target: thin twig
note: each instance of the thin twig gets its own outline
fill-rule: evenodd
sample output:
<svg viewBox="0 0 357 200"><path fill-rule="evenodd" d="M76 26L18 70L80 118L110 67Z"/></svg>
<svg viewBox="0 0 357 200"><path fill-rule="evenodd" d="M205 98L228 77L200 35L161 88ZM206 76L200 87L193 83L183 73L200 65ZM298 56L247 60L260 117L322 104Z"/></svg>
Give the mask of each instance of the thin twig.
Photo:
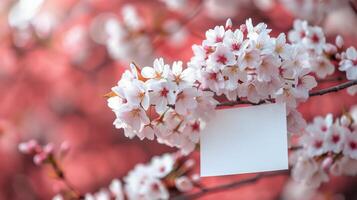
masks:
<svg viewBox="0 0 357 200"><path fill-rule="evenodd" d="M288 171L280 171L276 172L270 173L265 173L259 174L253 177L242 180L236 181L226 184L210 187L205 188L198 192L190 194L185 194L172 198L174 200L184 200L191 199L189 200L197 199L206 195L220 192L241 187L252 183L256 183L258 181L263 178L268 177L276 176L285 174Z"/></svg>
<svg viewBox="0 0 357 200"><path fill-rule="evenodd" d="M350 7L351 7L355 14L357 14L357 8L355 4L352 0L350 0L349 3Z"/></svg>
<svg viewBox="0 0 357 200"><path fill-rule="evenodd" d="M337 92L344 89L352 86L357 85L357 80L352 80L347 82L346 82L336 86L331 87L316 91L310 92L309 95L310 97L323 95L328 93ZM266 101L264 100L262 100L257 103L252 102L244 100L237 100L239 101L235 101L223 102L217 105L217 107L229 106L233 106L243 104L258 105L266 103Z"/></svg>
<svg viewBox="0 0 357 200"><path fill-rule="evenodd" d="M323 95L325 94L339 91L352 86L355 85L357 85L357 80L353 80L346 82L342 84L328 88L317 91L311 92L309 95L310 97L315 96Z"/></svg>
<svg viewBox="0 0 357 200"><path fill-rule="evenodd" d="M79 200L83 198L83 197L79 191L69 182L60 166L58 164L54 156L50 156L48 160L56 175L58 179L62 181L69 190L70 193L73 194L73 198Z"/></svg>

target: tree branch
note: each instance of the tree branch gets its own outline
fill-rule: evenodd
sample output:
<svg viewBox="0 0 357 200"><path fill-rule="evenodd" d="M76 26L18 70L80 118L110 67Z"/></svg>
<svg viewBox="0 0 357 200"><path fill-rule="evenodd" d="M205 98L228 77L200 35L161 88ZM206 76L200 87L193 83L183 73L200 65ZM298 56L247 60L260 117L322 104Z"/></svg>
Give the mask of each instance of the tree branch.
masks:
<svg viewBox="0 0 357 200"><path fill-rule="evenodd" d="M357 85L357 80L352 80L338 85L320 90L311 92L309 94L310 97L323 95L328 93L337 92L344 89L352 86ZM251 101L241 100L237 100L239 101L235 101L223 102L217 105L217 107L228 106L233 106L241 104L245 104L258 105L266 103L269 100L262 100L257 103L249 102Z"/></svg>
<svg viewBox="0 0 357 200"><path fill-rule="evenodd" d="M210 187L206 188L202 188L202 190L198 192L190 194L185 194L172 198L174 200L184 200L191 199L189 200L197 199L206 195L220 192L232 189L234 189L253 183L255 183L261 179L267 177L282 175L286 174L289 171L277 171L279 172L267 173L262 173L257 175L253 177L242 180L236 181L226 184Z"/></svg>
<svg viewBox="0 0 357 200"><path fill-rule="evenodd" d="M318 91L312 92L309 94L310 97L315 96L323 95L325 94L339 91L352 86L357 85L357 80L352 80L347 82L346 82L339 85L324 89Z"/></svg>

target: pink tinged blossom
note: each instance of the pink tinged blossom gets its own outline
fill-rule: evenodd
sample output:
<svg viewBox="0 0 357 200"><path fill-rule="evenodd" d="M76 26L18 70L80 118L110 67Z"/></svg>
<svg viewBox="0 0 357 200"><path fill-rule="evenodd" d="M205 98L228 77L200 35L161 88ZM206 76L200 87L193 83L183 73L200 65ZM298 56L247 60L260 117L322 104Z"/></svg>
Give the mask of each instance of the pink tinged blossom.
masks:
<svg viewBox="0 0 357 200"><path fill-rule="evenodd" d="M200 132L202 128L201 126L202 126L200 121L196 120L196 121L186 124L184 131L183 131L185 135L187 135L190 140L195 143L198 143L200 138Z"/></svg>
<svg viewBox="0 0 357 200"><path fill-rule="evenodd" d="M129 85L126 88L124 92L125 96L125 98L128 102L128 104L135 106L139 106L141 105L144 109L148 109L149 105L150 105L149 100L150 100L149 93L145 85L142 81L137 80L133 80L133 82Z"/></svg>
<svg viewBox="0 0 357 200"><path fill-rule="evenodd" d="M300 157L297 163L294 167L292 171L292 175L293 179L297 181L305 184L309 186L309 187L316 188L320 186L322 182L327 182L329 179L328 175L323 171L313 159L306 159L302 157Z"/></svg>
<svg viewBox="0 0 357 200"><path fill-rule="evenodd" d="M240 71L239 67L236 65L232 65L234 66L225 67L222 71L222 73L224 77L225 82L225 86L224 88L231 91L231 90L235 90L238 86L238 80L239 80L241 76L247 74L243 71Z"/></svg>
<svg viewBox="0 0 357 200"><path fill-rule="evenodd" d="M235 55L238 55L242 46L243 40L243 33L238 29L237 28L234 32L231 30L226 31L224 41L223 39L223 44L229 48Z"/></svg>
<svg viewBox="0 0 357 200"><path fill-rule="evenodd" d="M141 72L142 76L146 78L151 79L160 80L168 77L170 69L169 70L169 65L165 64L163 58L159 58L161 59L155 59L154 62L153 67L144 67Z"/></svg>
<svg viewBox="0 0 357 200"><path fill-rule="evenodd" d="M338 48L342 48L344 44L344 41L342 37L340 36L342 35L337 35L335 41L335 43Z"/></svg>
<svg viewBox="0 0 357 200"><path fill-rule="evenodd" d="M146 138L150 140L153 140L155 137L155 132L151 125L145 125L143 129L142 130L142 131L136 133L137 136L142 140Z"/></svg>
<svg viewBox="0 0 357 200"><path fill-rule="evenodd" d="M194 70L191 68L187 68L183 70L182 63L183 65L182 61L177 61L173 63L171 73L169 73L169 77L172 82L176 84L179 89L181 89L185 88L189 86L194 82L196 77L195 78Z"/></svg>
<svg viewBox="0 0 357 200"><path fill-rule="evenodd" d="M224 38L225 30L223 26L217 26L213 29L209 29L211 30L206 31L206 36L207 40L206 40L208 45L217 45L217 44L222 42Z"/></svg>
<svg viewBox="0 0 357 200"><path fill-rule="evenodd" d="M234 65L236 62L234 54L225 46L221 45L218 45L214 53L209 56L207 62L207 68L215 72L217 72L225 67L225 66L230 65Z"/></svg>
<svg viewBox="0 0 357 200"><path fill-rule="evenodd" d="M133 106L126 104L125 104L118 110L117 115L118 119L129 126L131 128L136 131L141 131L144 125L148 125L150 122L150 121L144 110L141 107L137 106Z"/></svg>
<svg viewBox="0 0 357 200"><path fill-rule="evenodd" d="M304 135L302 139L302 144L306 149L309 156L318 156L323 154L326 152L326 148L325 137L324 133L319 132L315 132L311 133L311 131L308 135Z"/></svg>
<svg viewBox="0 0 357 200"><path fill-rule="evenodd" d="M323 32L321 28L316 26L314 27L308 27L307 32L307 37L305 38L307 41L307 46L312 48L313 49L318 53L321 53L323 50L324 46L326 42L326 40Z"/></svg>
<svg viewBox="0 0 357 200"><path fill-rule="evenodd" d="M313 60L312 67L313 71L316 73L317 77L321 78L325 78L326 76L331 75L334 73L335 69L334 65L326 58L321 56Z"/></svg>
<svg viewBox="0 0 357 200"><path fill-rule="evenodd" d="M46 152L41 152L37 154L33 157L33 160L36 165L40 165L44 163L46 160L47 162L48 157L49 153L48 155Z"/></svg>
<svg viewBox="0 0 357 200"><path fill-rule="evenodd" d="M182 176L176 179L175 180L175 185L177 189L181 192L187 192L193 189L193 184L191 180L189 178L185 176Z"/></svg>
<svg viewBox="0 0 357 200"><path fill-rule="evenodd" d="M212 113L218 103L219 102L214 99L214 93L209 91L204 91L198 90L198 95L196 98L197 104L197 108L196 106L195 111L193 114L194 117L200 118L204 120L208 120L213 116ZM203 124L204 123L200 123L201 127Z"/></svg>
<svg viewBox="0 0 357 200"><path fill-rule="evenodd" d="M161 114L165 112L167 110L168 106L169 105L173 105L175 102L176 96L174 92L175 87L174 87L173 83L167 82L156 82L158 83L154 83L149 87L153 90L150 94L150 98L151 104L155 105L155 109L157 113Z"/></svg>
<svg viewBox="0 0 357 200"><path fill-rule="evenodd" d="M328 173L333 163L333 158L329 156L330 157L326 157L322 162L321 165L323 170L327 173Z"/></svg>
<svg viewBox="0 0 357 200"><path fill-rule="evenodd" d="M114 200L122 200L126 199L124 197L124 192L123 190L121 181L119 179L116 179L112 180L112 181L109 186L109 190L114 198Z"/></svg>
<svg viewBox="0 0 357 200"><path fill-rule="evenodd" d="M355 130L353 133L347 134L346 135L345 145L343 151L343 153L347 156L348 156L353 159L357 159L357 135Z"/></svg>
<svg viewBox="0 0 357 200"><path fill-rule="evenodd" d="M198 93L196 88L187 88L180 91L178 91L178 92L175 105L175 111L179 114L184 115L188 114L190 110L194 109L197 105L197 101L195 99Z"/></svg>
<svg viewBox="0 0 357 200"><path fill-rule="evenodd" d="M357 86L355 85L353 86L352 86L348 88L347 89L347 93L352 96L353 96L357 94Z"/></svg>
<svg viewBox="0 0 357 200"><path fill-rule="evenodd" d="M325 118L318 116L320 117L315 117L312 124L307 128L307 132L308 131L312 133L318 132L327 133L327 132L333 124L333 118L332 114L327 114Z"/></svg>
<svg viewBox="0 0 357 200"><path fill-rule="evenodd" d="M328 151L331 151L335 153L338 153L342 151L344 146L345 140L345 135L350 133L348 129L337 124L335 124L331 126L327 132L326 137L327 145L326 147Z"/></svg>
<svg viewBox="0 0 357 200"><path fill-rule="evenodd" d="M256 87L254 83L250 82L246 82L246 83L241 84L238 89L238 96L241 97L247 97L248 101L255 103L257 103L262 99L260 94L258 92Z"/></svg>
<svg viewBox="0 0 357 200"><path fill-rule="evenodd" d="M307 35L307 30L308 26L307 21L297 20L295 20L293 26L293 30L290 31L288 35L288 38L291 42L296 43L300 41L306 37Z"/></svg>
<svg viewBox="0 0 357 200"><path fill-rule="evenodd" d="M31 141L20 143L18 146L18 148L21 153L28 154L35 154L43 150L42 149L41 147L36 140L29 140Z"/></svg>
<svg viewBox="0 0 357 200"><path fill-rule="evenodd" d="M258 75L257 77L258 81L269 81L274 77L280 76L279 75L279 69L278 69L280 65L281 64L279 59L274 56L268 55L264 56L263 55L262 61L260 65L257 69L257 73Z"/></svg>
<svg viewBox="0 0 357 200"><path fill-rule="evenodd" d="M255 40L251 40L251 45L261 52L262 55L267 54L269 55L273 53L275 48L273 41L270 37L268 33L264 32L260 34L259 34Z"/></svg>
<svg viewBox="0 0 357 200"><path fill-rule="evenodd" d="M180 10L185 8L187 5L187 0L159 0L164 3L165 3L166 7L171 10L176 11L180 11Z"/></svg>
<svg viewBox="0 0 357 200"><path fill-rule="evenodd" d="M290 47L286 42L286 37L284 33L281 33L277 38L273 39L274 49L273 53L274 52L277 55L281 56L284 59L288 58L288 56L290 52Z"/></svg>
<svg viewBox="0 0 357 200"><path fill-rule="evenodd" d="M217 93L219 93L224 87L224 80L223 76L221 72L207 71L203 71L202 74L202 85L204 88L208 88Z"/></svg>
<svg viewBox="0 0 357 200"><path fill-rule="evenodd" d="M288 132L291 133L299 134L303 133L304 129L306 128L307 124L305 120L302 116L302 114L295 109L290 109L289 113L287 116L287 122Z"/></svg>
<svg viewBox="0 0 357 200"><path fill-rule="evenodd" d="M356 80L357 78L357 52L355 48L353 47L349 47L346 51L346 53L342 56L345 57L341 60L339 70L344 71L346 71L347 79L350 80Z"/></svg>
<svg viewBox="0 0 357 200"><path fill-rule="evenodd" d="M225 28L228 29L232 29L233 23L232 25L232 21L229 17L226 21L226 23Z"/></svg>
<svg viewBox="0 0 357 200"><path fill-rule="evenodd" d="M169 174L173 169L175 162L173 155L169 154L163 154L165 155L157 156L153 157L150 163L150 165L152 172L154 176L159 178L163 178Z"/></svg>
<svg viewBox="0 0 357 200"><path fill-rule="evenodd" d="M294 108L298 107L297 106L297 101L293 91L288 87L285 86L277 91L276 96L276 102L281 103L286 103L287 107Z"/></svg>
<svg viewBox="0 0 357 200"><path fill-rule="evenodd" d="M247 50L243 52L242 56L240 57L239 58L238 64L241 70L245 70L247 68L256 68L260 65L261 61L260 55L259 51L255 49L250 49L252 50Z"/></svg>

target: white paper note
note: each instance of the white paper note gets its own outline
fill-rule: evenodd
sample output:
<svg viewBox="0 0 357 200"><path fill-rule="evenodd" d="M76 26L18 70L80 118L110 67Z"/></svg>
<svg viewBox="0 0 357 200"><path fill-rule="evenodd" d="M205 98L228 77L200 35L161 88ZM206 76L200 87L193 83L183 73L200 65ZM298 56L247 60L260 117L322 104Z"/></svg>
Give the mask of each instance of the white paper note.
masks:
<svg viewBox="0 0 357 200"><path fill-rule="evenodd" d="M286 110L284 104L268 104L266 105L252 106L240 108L232 108L216 110L216 114L209 122L205 128L201 133L200 152L201 150L201 176L214 176L236 174L270 171L288 169L288 159Z"/></svg>

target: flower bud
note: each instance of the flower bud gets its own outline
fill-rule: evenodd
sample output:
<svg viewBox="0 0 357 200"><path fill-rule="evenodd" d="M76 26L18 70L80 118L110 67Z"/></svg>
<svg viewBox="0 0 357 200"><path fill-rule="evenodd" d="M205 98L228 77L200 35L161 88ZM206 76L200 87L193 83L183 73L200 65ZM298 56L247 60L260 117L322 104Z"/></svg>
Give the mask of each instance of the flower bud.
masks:
<svg viewBox="0 0 357 200"><path fill-rule="evenodd" d="M335 40L335 43L338 48L342 48L342 47L344 43L344 42L343 38L339 35L338 34Z"/></svg>
<svg viewBox="0 0 357 200"><path fill-rule="evenodd" d="M229 17L226 22L225 28L228 29L232 29L233 24L232 23L231 19Z"/></svg>
<svg viewBox="0 0 357 200"><path fill-rule="evenodd" d="M328 172L331 167L333 163L333 159L330 157L325 158L322 162L322 164L321 164L324 171L327 172Z"/></svg>
<svg viewBox="0 0 357 200"><path fill-rule="evenodd" d="M191 180L187 177L185 176L184 176L177 178L175 181L175 185L177 189L181 192L187 192L193 189L193 185Z"/></svg>

